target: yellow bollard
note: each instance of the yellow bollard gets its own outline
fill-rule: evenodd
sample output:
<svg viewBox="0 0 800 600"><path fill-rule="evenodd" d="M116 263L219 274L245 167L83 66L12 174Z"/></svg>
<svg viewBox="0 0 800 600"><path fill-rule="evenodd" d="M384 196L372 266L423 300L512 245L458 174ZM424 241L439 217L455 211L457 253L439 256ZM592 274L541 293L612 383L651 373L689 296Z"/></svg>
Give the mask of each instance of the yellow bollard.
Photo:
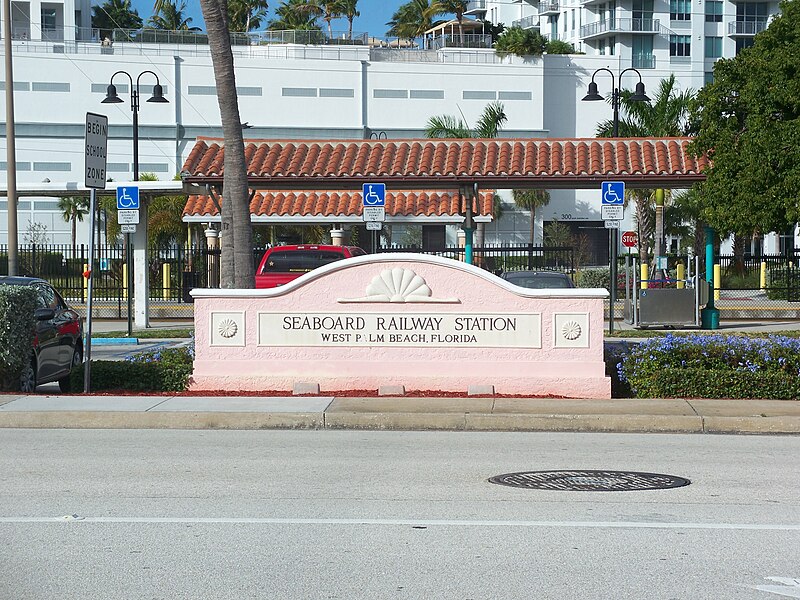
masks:
<svg viewBox="0 0 800 600"><path fill-rule="evenodd" d="M721 268L719 264L715 264L713 267L714 293L714 299L719 301L720 297L721 277Z"/></svg>
<svg viewBox="0 0 800 600"><path fill-rule="evenodd" d="M685 289L685 265L679 262L676 267L677 271L676 277L678 281L677 282L677 289Z"/></svg>
<svg viewBox="0 0 800 600"><path fill-rule="evenodd" d="M122 298L127 300L128 294L128 271L127 264L123 264L122 269Z"/></svg>
<svg viewBox="0 0 800 600"><path fill-rule="evenodd" d="M644 263L640 265L640 277L641 281L640 285L641 289L648 289L648 283L647 281L649 273L648 265Z"/></svg>
<svg viewBox="0 0 800 600"><path fill-rule="evenodd" d="M88 277L83 276L83 284L84 296L85 298L88 294ZM89 265L85 263L83 265L83 273L86 273L89 269Z"/></svg>
<svg viewBox="0 0 800 600"><path fill-rule="evenodd" d="M767 264L766 262L761 262L760 267L760 289L762 290L766 289Z"/></svg>
<svg viewBox="0 0 800 600"><path fill-rule="evenodd" d="M170 299L170 263L163 263L162 284L162 297L165 301Z"/></svg>

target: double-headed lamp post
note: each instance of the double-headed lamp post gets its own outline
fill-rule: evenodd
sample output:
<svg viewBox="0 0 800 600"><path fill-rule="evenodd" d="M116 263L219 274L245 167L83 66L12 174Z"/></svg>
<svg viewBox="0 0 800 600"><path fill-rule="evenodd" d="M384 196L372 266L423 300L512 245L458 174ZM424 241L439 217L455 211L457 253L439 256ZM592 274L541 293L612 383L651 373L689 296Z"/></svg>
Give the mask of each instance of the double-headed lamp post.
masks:
<svg viewBox="0 0 800 600"><path fill-rule="evenodd" d="M631 101L642 101L646 102L650 100L645 91L645 86L640 72L634 68L627 68L620 72L616 78L613 72L607 68L601 68L594 71L588 88L588 92L582 101L599 101L605 98L598 93L598 87L594 77L601 72L607 72L612 78L612 94L611 98L613 111L613 127L612 136L616 138L619 134L619 112L621 96L621 91L618 86L621 82L622 76L627 72L635 72L638 76L639 80L635 87L635 91L630 97ZM609 230L611 255L610 268L610 294L609 317L609 332L614 332L615 307L617 287L617 231L614 227Z"/></svg>
<svg viewBox="0 0 800 600"><path fill-rule="evenodd" d="M130 82L130 90L132 117L133 163L133 181L139 181L139 147L138 114L140 106L140 80L143 75L148 74L152 75L156 81L152 91L152 96L146 102L157 103L169 103L164 96L157 74L149 70L142 71L136 78L135 83L132 76L123 69L112 74L107 90L107 94L101 103L120 103L124 102L117 94L117 89L113 82L116 75L125 75ZM133 271L131 261L131 251L130 234L126 234L126 248L127 282L128 292L127 296L128 312L128 336L132 336ZM147 290L146 273L144 290ZM146 247L146 233L143 243ZM146 306L147 298L143 298Z"/></svg>

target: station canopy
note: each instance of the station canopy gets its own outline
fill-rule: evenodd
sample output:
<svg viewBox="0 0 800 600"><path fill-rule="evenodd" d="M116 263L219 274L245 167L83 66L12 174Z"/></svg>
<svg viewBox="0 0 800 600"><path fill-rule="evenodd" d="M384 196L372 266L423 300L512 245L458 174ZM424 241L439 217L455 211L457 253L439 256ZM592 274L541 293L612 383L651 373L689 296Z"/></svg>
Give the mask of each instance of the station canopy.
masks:
<svg viewBox="0 0 800 600"><path fill-rule="evenodd" d="M706 156L694 157L688 150L691 138L495 139L322 140L246 140L245 151L249 187L256 192L250 204L254 221L307 222L360 220L362 184L385 183L387 190L387 216L415 216L407 219L432 222L460 222L463 206L459 201L459 191L477 185L480 192L473 209L478 221L491 219L493 189L599 189L603 181L624 181L629 188L686 188L704 179L703 170L708 164ZM222 138L198 138L181 171L184 184L222 189L224 173L224 144ZM189 197L184 214L184 221L205 221L219 219L212 198L197 195Z"/></svg>

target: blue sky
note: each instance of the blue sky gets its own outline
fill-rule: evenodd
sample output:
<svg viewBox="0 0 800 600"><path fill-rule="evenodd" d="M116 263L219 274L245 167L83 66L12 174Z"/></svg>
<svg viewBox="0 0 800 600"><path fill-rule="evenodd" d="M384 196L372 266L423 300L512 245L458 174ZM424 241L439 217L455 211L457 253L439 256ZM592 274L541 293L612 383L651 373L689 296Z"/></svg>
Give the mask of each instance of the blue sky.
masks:
<svg viewBox="0 0 800 600"><path fill-rule="evenodd" d="M353 27L354 32L366 32L375 37L384 37L388 27L384 24L389 21L396 10L406 0L359 0L359 9L361 16L355 19ZM193 25L202 27L202 15L199 0L186 0L187 13L193 20ZM152 13L153 0L133 0L132 4L142 18L146 21ZM347 31L347 23L345 19L338 24L334 21L333 26L334 30ZM270 0L270 17L275 8L281 4L280 0Z"/></svg>

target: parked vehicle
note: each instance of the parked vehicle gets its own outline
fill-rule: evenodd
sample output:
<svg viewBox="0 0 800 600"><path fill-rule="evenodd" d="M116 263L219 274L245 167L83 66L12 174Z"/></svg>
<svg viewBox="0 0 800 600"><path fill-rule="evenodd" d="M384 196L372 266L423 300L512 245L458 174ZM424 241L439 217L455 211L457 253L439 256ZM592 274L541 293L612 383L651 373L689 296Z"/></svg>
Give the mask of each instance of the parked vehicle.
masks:
<svg viewBox="0 0 800 600"><path fill-rule="evenodd" d="M559 272L537 271L509 271L503 273L500 277L518 286L535 289L557 289L574 288L575 286L573 282L568 275Z"/></svg>
<svg viewBox="0 0 800 600"><path fill-rule="evenodd" d="M37 293L37 306L34 313L35 330L32 359L21 374L20 391L27 393L33 393L39 385L57 380L62 393L71 391L70 374L72 370L81 366L83 361L83 333L82 320L79 314L69 307L57 291L46 281L40 278L0 276L0 285L31 286Z"/></svg>
<svg viewBox="0 0 800 600"><path fill-rule="evenodd" d="M255 288L271 288L285 284L318 267L343 259L367 254L364 250L355 246L309 245L286 245L267 249L256 270L255 283Z"/></svg>

